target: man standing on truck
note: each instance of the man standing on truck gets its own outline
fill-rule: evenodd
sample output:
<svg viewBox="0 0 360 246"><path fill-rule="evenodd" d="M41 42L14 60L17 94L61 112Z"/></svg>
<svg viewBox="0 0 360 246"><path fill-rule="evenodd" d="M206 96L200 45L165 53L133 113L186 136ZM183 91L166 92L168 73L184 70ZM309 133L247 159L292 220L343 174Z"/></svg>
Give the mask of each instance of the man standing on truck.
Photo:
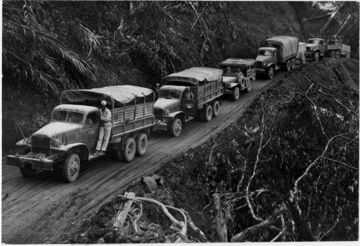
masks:
<svg viewBox="0 0 360 246"><path fill-rule="evenodd" d="M96 155L103 154L104 154L107 148L109 142L112 124L111 121L112 114L111 116L111 111L106 107L107 103L105 100L101 100L100 115L100 122L99 137L96 148Z"/></svg>

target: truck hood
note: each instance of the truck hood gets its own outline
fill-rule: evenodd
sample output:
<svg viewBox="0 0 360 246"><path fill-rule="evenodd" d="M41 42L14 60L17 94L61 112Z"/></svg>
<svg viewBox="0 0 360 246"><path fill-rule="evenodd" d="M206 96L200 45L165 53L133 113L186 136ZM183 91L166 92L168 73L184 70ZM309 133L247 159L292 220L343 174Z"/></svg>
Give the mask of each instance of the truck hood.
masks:
<svg viewBox="0 0 360 246"><path fill-rule="evenodd" d="M223 76L222 79L223 83L227 84L230 83L238 81L236 80L238 79L234 76Z"/></svg>
<svg viewBox="0 0 360 246"><path fill-rule="evenodd" d="M306 45L307 48L311 48L312 49L316 47L318 45L314 44L308 43Z"/></svg>
<svg viewBox="0 0 360 246"><path fill-rule="evenodd" d="M178 99L173 99L175 98L170 99L162 98L158 98L156 102L154 104L154 108L158 108L164 110L169 110L170 112L176 108L177 108L180 103L180 100Z"/></svg>
<svg viewBox="0 0 360 246"><path fill-rule="evenodd" d="M259 55L256 57L256 61L264 62L267 61L271 60L271 57L267 56Z"/></svg>
<svg viewBox="0 0 360 246"><path fill-rule="evenodd" d="M74 130L82 128L81 127L81 125L79 124L64 122L51 122L38 130L32 135L44 135L49 137L53 137L63 133L67 133Z"/></svg>

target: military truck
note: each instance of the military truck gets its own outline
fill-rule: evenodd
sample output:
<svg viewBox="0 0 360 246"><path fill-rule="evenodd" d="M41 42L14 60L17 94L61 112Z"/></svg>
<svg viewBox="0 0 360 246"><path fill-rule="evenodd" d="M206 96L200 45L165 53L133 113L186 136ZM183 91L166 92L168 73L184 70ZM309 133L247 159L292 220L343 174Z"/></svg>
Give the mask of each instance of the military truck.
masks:
<svg viewBox="0 0 360 246"><path fill-rule="evenodd" d="M317 62L323 57L324 57L326 50L326 42L324 39L320 38L310 38L307 40L306 47L305 56L307 60L313 60Z"/></svg>
<svg viewBox="0 0 360 246"><path fill-rule="evenodd" d="M258 54L256 58L255 67L257 74L265 74L269 79L273 78L275 72L281 69L281 70L290 71L294 69L296 65L296 59L298 52L299 41L297 37L289 36L275 36L264 40L261 44L261 46L258 50Z"/></svg>
<svg viewBox="0 0 360 246"><path fill-rule="evenodd" d="M350 58L351 52L351 47L348 45L343 44L342 40L340 37L336 36L331 36L333 37L328 38L327 43L326 56L330 57L337 58L343 57Z"/></svg>
<svg viewBox="0 0 360 246"><path fill-rule="evenodd" d="M154 105L154 113L157 120L157 124L154 130L165 130L169 132L171 136L177 137L181 135L182 130L185 123L193 119L198 118L204 121L209 121L218 115L220 110L220 98L223 94L222 74L222 70L220 69L204 67L194 67L166 76L162 81L162 85L158 91L158 98Z"/></svg>
<svg viewBox="0 0 360 246"><path fill-rule="evenodd" d="M234 101L238 100L240 96L240 91L244 91L248 92L251 91L252 87L251 81L254 81L256 78L256 73L254 67L255 59L246 59L228 58L220 63L219 66L223 71L224 94L230 94Z"/></svg>
<svg viewBox="0 0 360 246"><path fill-rule="evenodd" d="M17 149L16 154L8 155L6 164L18 166L24 177L28 177L42 171L51 171L59 173L67 182L74 182L78 177L82 163L96 158L95 151L99 133L100 121L99 105L101 100L106 100L112 113L112 129L107 154L111 154L112 157L129 162L133 160L136 154L140 156L146 153L150 128L155 124L155 118L153 112L153 105L155 98L153 90L137 86L124 85L89 89L67 90L62 93L59 105L53 109L50 122L27 138L23 139L16 143Z"/></svg>

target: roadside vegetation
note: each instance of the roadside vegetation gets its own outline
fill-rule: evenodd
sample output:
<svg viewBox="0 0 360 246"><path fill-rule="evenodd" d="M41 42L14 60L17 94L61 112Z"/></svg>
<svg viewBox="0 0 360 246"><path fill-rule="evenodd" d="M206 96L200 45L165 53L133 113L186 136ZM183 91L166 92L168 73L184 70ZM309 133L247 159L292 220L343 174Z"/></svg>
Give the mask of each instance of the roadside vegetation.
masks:
<svg viewBox="0 0 360 246"><path fill-rule="evenodd" d="M104 242L108 243L131 242L152 242L209 241L213 242L268 241L297 241L358 240L358 76L358 60L349 60L338 62L330 59L318 64L310 64L295 72L285 75L270 89L260 95L239 120L205 144L166 164L157 174L160 178L155 185L143 182L129 188L127 192L134 192L136 196L151 198L163 203L177 220L187 225L185 235L183 228L169 218L161 207L134 199L132 206L127 206L132 199L122 194L111 202L103 206L93 218L85 221L80 231L69 241L74 242ZM114 227L114 223L120 214L123 219L121 227ZM181 211L171 211L172 206Z"/></svg>

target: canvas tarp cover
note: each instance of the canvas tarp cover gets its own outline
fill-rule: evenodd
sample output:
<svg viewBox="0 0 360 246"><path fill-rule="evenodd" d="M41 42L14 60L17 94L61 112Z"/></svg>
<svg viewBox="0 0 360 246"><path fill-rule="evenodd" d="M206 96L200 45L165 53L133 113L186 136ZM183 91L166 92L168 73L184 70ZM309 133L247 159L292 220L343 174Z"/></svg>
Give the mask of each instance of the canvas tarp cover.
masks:
<svg viewBox="0 0 360 246"><path fill-rule="evenodd" d="M165 82L178 81L182 81L191 83L195 85L199 83L199 82L208 81L216 81L221 80L222 74L223 73L221 69L212 68L204 67L194 67L175 73L173 73L165 77L164 80Z"/></svg>
<svg viewBox="0 0 360 246"><path fill-rule="evenodd" d="M298 39L297 37L289 36L276 36L271 38L270 38L265 41L267 45L278 47L280 47L281 55L281 59L284 60L285 60L292 56L296 56L296 55L298 51Z"/></svg>
<svg viewBox="0 0 360 246"><path fill-rule="evenodd" d="M61 103L85 104L86 105L99 105L99 102L104 99L108 101L112 99L115 101L115 104L125 105L133 101L134 99L146 97L153 94L153 90L146 88L137 86L129 85L121 85L117 86L110 86L98 88L89 89L69 90L64 91L61 96Z"/></svg>

